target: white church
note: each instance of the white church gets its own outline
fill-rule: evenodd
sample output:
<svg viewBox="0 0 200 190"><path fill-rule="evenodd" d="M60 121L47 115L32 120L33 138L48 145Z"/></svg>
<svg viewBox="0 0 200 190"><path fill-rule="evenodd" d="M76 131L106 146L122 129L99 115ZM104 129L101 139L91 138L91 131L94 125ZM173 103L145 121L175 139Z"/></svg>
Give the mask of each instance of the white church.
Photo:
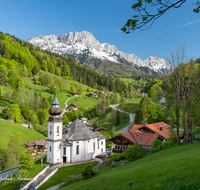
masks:
<svg viewBox="0 0 200 190"><path fill-rule="evenodd" d="M105 141L106 137L99 133L95 131L91 131L82 121L77 118L75 121L62 131L62 124L63 122L60 116L63 110L59 107L59 103L56 96L56 92L55 91L54 99L51 104L52 106L49 110L50 115L48 122L48 130L47 149L48 147L47 154L47 163L50 164L70 163L86 161L90 160L102 152L105 152L106 143Z"/></svg>

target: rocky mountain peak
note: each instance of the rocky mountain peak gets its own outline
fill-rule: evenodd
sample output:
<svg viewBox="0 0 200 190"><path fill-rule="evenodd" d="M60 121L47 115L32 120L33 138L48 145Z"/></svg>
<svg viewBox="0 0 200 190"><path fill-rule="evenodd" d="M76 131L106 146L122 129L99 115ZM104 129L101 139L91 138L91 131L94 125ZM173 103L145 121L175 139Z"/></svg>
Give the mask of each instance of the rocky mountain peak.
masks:
<svg viewBox="0 0 200 190"><path fill-rule="evenodd" d="M34 45L38 46L42 49L46 49L50 51L64 55L73 55L76 59L82 63L87 62L87 56L92 56L99 59L106 59L110 61L114 62L118 64L121 64L130 69L136 65L140 67L148 67L153 70L158 72L165 73L169 73L172 71L172 67L167 61L162 58L154 57L156 56L151 56L142 61L138 55L128 54L118 50L115 46L107 43L100 44L100 42L94 37L92 33L85 31L80 32L70 32L67 34L63 34L59 36L51 35L37 36L27 40ZM86 60L78 60L78 55L85 54ZM127 67L126 63L121 60L125 60L129 63Z"/></svg>

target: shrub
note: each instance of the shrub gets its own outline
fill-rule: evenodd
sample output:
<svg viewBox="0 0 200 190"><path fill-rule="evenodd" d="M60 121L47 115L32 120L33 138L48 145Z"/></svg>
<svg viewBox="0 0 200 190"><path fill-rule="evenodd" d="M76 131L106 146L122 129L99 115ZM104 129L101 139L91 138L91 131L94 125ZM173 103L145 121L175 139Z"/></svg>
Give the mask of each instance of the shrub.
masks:
<svg viewBox="0 0 200 190"><path fill-rule="evenodd" d="M116 161L114 162L126 159L126 153L124 152L120 153L116 153L112 154L109 156L111 162L112 161Z"/></svg>
<svg viewBox="0 0 200 190"><path fill-rule="evenodd" d="M109 159L105 159L104 164L107 168L108 167L111 165L111 160Z"/></svg>
<svg viewBox="0 0 200 190"><path fill-rule="evenodd" d="M151 147L151 152L153 153L158 151L161 150L161 146L162 142L160 139L156 139L156 140L152 142Z"/></svg>
<svg viewBox="0 0 200 190"><path fill-rule="evenodd" d="M81 173L84 179L87 179L91 177L93 173L92 171L92 167L94 167L90 164L87 164L85 168Z"/></svg>
<svg viewBox="0 0 200 190"><path fill-rule="evenodd" d="M134 146L130 146L126 151L126 153L125 153L128 160L129 161L133 161L140 158L144 157L146 154L145 148L143 146L135 144Z"/></svg>

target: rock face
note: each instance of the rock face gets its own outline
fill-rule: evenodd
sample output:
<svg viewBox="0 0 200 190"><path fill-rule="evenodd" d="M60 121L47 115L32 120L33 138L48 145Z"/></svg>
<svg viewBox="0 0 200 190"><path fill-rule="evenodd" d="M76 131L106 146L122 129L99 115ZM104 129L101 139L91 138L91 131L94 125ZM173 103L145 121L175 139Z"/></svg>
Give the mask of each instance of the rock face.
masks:
<svg viewBox="0 0 200 190"><path fill-rule="evenodd" d="M90 33L86 31L80 32L70 32L67 34L63 34L59 36L51 35L37 36L27 40L34 45L39 47L44 50L48 50L58 54L67 55L72 55L76 57L76 60L84 64L88 60L79 60L77 56L84 53L85 57L90 56L103 60L105 59L119 64L119 63L126 67L134 69L134 66L143 67L147 67L153 70L164 74L168 74L172 72L172 67L167 61L162 58L151 56L142 61L139 56L132 54L128 54L118 50L115 46L107 43L100 44L100 42ZM126 60L126 64L124 61L122 60ZM128 64L127 66L127 62L129 62Z"/></svg>

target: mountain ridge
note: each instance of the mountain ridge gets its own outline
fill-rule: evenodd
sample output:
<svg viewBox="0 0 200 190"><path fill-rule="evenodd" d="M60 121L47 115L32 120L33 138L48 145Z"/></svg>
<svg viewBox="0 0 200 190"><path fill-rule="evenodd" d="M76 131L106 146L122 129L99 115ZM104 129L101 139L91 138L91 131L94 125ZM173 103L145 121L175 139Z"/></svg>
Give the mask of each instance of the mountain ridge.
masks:
<svg viewBox="0 0 200 190"><path fill-rule="evenodd" d="M77 58L77 61L87 65L87 60L81 62L77 57L81 54L103 60L105 59L114 63L121 64L129 69L133 70L137 67L147 67L155 71L163 74L167 74L171 73L173 69L171 65L167 61L162 58L157 57L153 56L150 56L143 60L140 59L138 55L134 54L128 54L118 50L116 46L105 43L100 43L93 35L93 34L86 31L80 32L70 32L67 34L62 34L59 36L54 35L50 35L36 36L27 40L29 42L36 46L37 46L44 50L48 50L55 53L68 56L72 55ZM128 64L120 60L124 59L128 62Z"/></svg>

